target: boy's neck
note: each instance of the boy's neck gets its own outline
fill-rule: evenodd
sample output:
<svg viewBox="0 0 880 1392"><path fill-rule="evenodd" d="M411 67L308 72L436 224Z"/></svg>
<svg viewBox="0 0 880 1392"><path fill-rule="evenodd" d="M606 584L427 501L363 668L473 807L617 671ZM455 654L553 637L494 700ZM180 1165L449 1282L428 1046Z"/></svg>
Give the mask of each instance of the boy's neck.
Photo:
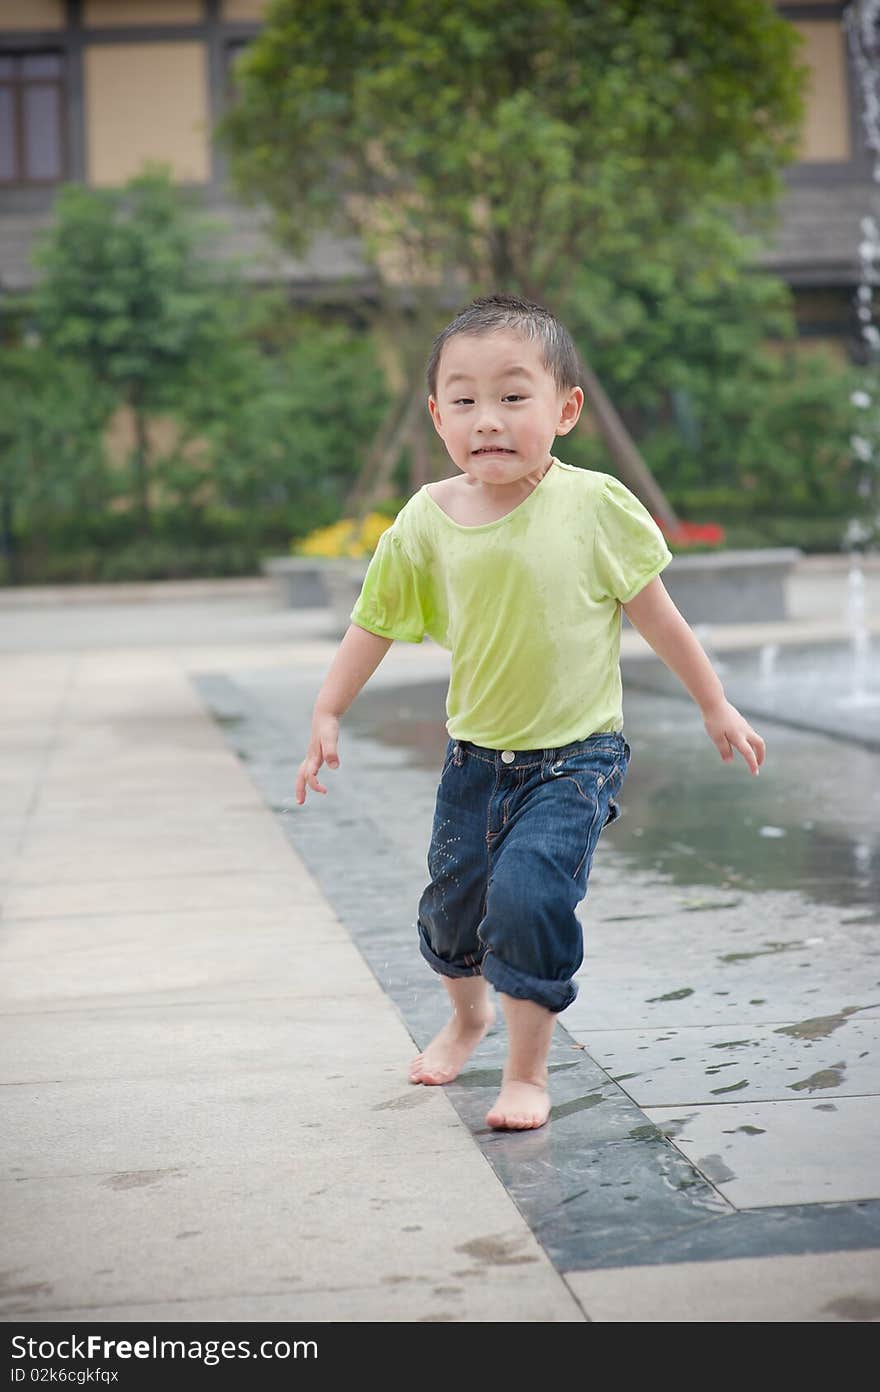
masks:
<svg viewBox="0 0 880 1392"><path fill-rule="evenodd" d="M536 488L552 467L553 457L548 455L546 461L539 467L507 483L488 483L464 473L461 480L465 487L473 490L473 497L481 497L492 503L503 504L512 500L525 498Z"/></svg>

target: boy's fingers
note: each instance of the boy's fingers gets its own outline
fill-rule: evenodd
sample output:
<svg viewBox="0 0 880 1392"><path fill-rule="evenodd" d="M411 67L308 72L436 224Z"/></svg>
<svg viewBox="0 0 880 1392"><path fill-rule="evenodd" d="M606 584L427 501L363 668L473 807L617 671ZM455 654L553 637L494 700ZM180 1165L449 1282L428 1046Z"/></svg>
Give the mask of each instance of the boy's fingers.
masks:
<svg viewBox="0 0 880 1392"><path fill-rule="evenodd" d="M317 764L309 771L308 779L309 785L315 790L326 794L327 790L317 779L317 768L321 765Z"/></svg>
<svg viewBox="0 0 880 1392"><path fill-rule="evenodd" d="M304 763L300 768L295 785L296 801L301 804L305 802L306 786L318 792L326 794L328 790L318 780L316 775L322 761L320 758L309 763Z"/></svg>
<svg viewBox="0 0 880 1392"><path fill-rule="evenodd" d="M729 740L725 735L721 735L715 742L723 760L728 762L733 758L733 754Z"/></svg>
<svg viewBox="0 0 880 1392"><path fill-rule="evenodd" d="M758 770L758 761L749 741L744 737L740 737L736 743L736 747L742 755L750 770L755 775Z"/></svg>
<svg viewBox="0 0 880 1392"><path fill-rule="evenodd" d="M740 750L753 775L757 775L764 760L765 746L763 739L748 726L738 745Z"/></svg>

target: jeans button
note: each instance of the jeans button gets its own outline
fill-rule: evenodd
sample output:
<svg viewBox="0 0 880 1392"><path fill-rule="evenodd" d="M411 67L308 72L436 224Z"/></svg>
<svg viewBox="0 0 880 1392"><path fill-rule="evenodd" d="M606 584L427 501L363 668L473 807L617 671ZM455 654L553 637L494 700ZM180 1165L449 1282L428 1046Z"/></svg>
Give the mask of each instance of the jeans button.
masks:
<svg viewBox="0 0 880 1392"><path fill-rule="evenodd" d="M515 752L510 750L504 750L501 754L501 758L504 763L507 764L514 762L515 758Z"/></svg>

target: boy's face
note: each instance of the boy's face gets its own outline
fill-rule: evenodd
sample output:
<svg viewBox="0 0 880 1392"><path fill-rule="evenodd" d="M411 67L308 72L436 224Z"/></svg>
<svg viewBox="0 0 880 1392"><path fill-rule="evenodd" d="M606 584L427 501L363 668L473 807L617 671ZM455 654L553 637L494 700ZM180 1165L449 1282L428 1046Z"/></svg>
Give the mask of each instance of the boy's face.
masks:
<svg viewBox="0 0 880 1392"><path fill-rule="evenodd" d="M444 346L438 368L436 397L427 398L432 420L454 464L476 481L497 486L514 483L519 479L549 466L551 447L555 436L567 434L578 420L585 396L579 386L561 392L543 362L538 345L507 329L484 335L456 334Z"/></svg>

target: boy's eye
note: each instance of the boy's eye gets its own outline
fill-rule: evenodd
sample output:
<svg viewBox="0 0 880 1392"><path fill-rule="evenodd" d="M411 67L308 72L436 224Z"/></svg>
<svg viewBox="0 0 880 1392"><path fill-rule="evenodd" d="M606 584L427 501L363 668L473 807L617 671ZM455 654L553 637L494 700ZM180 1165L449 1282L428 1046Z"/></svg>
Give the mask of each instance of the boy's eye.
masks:
<svg viewBox="0 0 880 1392"><path fill-rule="evenodd" d="M507 394L502 400L515 400L517 401L527 399L523 396L518 394ZM473 404L471 398L459 398L454 401L453 404Z"/></svg>

